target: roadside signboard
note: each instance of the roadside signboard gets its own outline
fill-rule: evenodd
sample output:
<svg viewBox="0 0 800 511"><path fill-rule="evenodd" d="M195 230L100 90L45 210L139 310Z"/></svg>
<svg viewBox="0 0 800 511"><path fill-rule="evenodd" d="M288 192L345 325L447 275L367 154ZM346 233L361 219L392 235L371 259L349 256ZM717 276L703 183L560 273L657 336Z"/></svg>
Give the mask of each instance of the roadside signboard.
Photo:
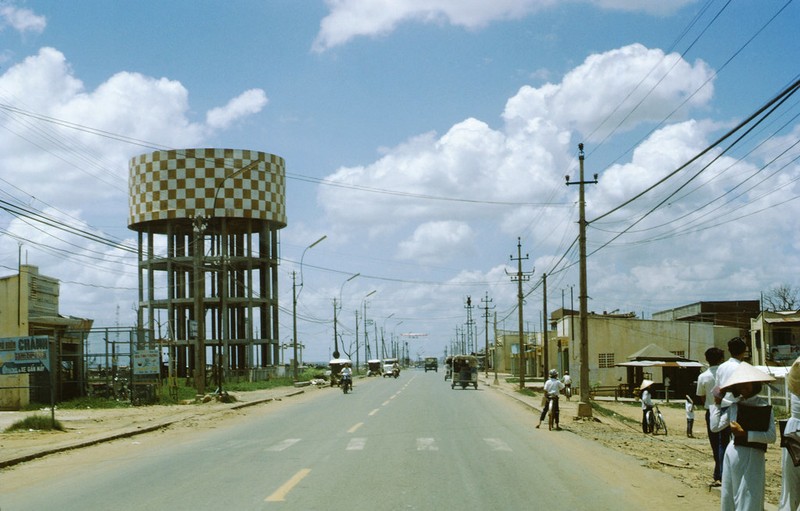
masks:
<svg viewBox="0 0 800 511"><path fill-rule="evenodd" d="M22 337L0 338L0 375L45 372L50 370L49 349L49 336L28 336Z"/></svg>

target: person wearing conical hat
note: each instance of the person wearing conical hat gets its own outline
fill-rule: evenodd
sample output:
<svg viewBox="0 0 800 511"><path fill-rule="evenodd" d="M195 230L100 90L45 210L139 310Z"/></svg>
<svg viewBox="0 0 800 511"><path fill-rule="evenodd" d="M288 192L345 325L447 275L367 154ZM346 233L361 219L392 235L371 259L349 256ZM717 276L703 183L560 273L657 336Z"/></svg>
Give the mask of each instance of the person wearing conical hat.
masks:
<svg viewBox="0 0 800 511"><path fill-rule="evenodd" d="M783 429L781 446L782 456L782 488L780 502L778 507L779 511L796 511L800 506L800 466L795 466L792 457L788 452L790 442L800 442L800 357L792 365L786 376L786 380L789 391L791 416Z"/></svg>
<svg viewBox="0 0 800 511"><path fill-rule="evenodd" d="M741 362L727 377L721 384L720 392L731 392L733 401L730 406L718 408L711 418L711 429L718 432L730 426L731 438L723 458L721 498L721 511L763 511L765 478L765 454L768 444L775 442L776 436L774 417L771 407L766 400L758 395L764 382L774 381L773 377L745 362Z"/></svg>
<svg viewBox="0 0 800 511"><path fill-rule="evenodd" d="M734 337L728 341L727 345L730 358L720 364L716 372L715 378L714 397L714 404L716 407L727 408L734 399L731 393L720 392L723 383L746 357L747 353L747 343L740 337ZM730 429L726 428L718 433L719 441L717 446L718 450L717 456L721 463L723 457L731 437ZM715 487L720 485L713 483Z"/></svg>
<svg viewBox="0 0 800 511"><path fill-rule="evenodd" d="M642 425L643 433L647 434L652 433L652 429L648 419L648 412L652 411L653 407L652 399L649 390L649 388L654 382L648 379L643 379L639 386L641 393L640 398L642 409Z"/></svg>

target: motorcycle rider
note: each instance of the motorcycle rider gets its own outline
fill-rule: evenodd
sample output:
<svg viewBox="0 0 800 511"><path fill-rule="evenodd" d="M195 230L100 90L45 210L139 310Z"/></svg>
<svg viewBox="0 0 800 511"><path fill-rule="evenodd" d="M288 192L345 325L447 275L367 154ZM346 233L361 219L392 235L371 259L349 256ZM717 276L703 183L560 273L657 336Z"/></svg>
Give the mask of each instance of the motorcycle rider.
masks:
<svg viewBox="0 0 800 511"><path fill-rule="evenodd" d="M563 376L562 381L565 387L565 395L567 399L567 401L569 401L572 393L571 388L571 378L568 372L569 371L564 371L564 375Z"/></svg>
<svg viewBox="0 0 800 511"><path fill-rule="evenodd" d="M350 363L346 363L343 367L340 374L343 385L346 379L349 384L351 391L353 388L352 369Z"/></svg>
<svg viewBox="0 0 800 511"><path fill-rule="evenodd" d="M392 366L392 373L394 377L397 377L398 376L400 371L399 364L396 362L394 362Z"/></svg>

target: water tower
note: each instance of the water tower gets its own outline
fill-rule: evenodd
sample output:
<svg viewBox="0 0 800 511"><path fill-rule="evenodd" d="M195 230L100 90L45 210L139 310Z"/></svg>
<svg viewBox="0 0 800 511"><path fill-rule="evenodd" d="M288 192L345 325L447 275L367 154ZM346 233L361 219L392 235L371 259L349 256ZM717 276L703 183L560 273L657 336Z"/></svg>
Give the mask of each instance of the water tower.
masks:
<svg viewBox="0 0 800 511"><path fill-rule="evenodd" d="M204 386L206 365L218 364L228 371L270 366L277 363L279 354L278 289L278 230L286 226L285 189L285 160L279 156L251 150L210 148L154 151L134 157L129 164L129 228L138 233L138 274L139 278L138 319L140 328L150 332L150 339L164 338L171 347L170 353L178 376L194 375L200 388Z"/></svg>

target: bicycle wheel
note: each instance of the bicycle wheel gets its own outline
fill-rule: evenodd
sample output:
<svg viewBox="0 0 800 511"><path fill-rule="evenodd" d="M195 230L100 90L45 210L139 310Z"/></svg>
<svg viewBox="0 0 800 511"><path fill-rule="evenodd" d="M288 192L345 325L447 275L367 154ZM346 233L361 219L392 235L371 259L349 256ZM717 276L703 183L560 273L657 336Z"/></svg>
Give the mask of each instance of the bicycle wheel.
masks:
<svg viewBox="0 0 800 511"><path fill-rule="evenodd" d="M669 434L668 433L667 427L664 420L662 415L659 413L656 420L658 429L662 429L665 435Z"/></svg>

